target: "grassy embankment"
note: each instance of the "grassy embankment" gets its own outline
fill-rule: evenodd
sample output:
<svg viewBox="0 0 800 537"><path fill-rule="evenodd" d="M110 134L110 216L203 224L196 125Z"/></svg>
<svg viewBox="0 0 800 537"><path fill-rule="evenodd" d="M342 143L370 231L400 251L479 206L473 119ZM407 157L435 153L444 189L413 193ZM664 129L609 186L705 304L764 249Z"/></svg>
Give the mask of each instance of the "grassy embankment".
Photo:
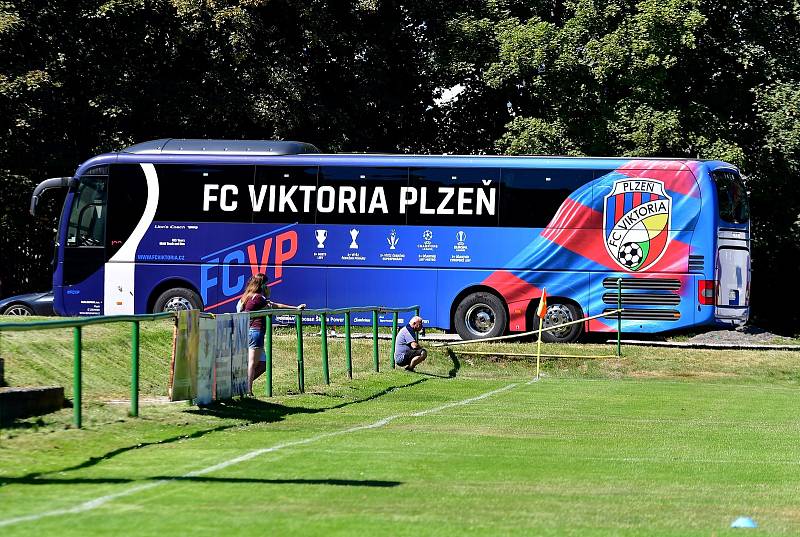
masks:
<svg viewBox="0 0 800 537"><path fill-rule="evenodd" d="M171 335L169 323L148 324L143 330L142 371L142 418L127 418L127 406L106 402L128 397L129 326L87 328L85 336L86 428L69 430L70 410L21 422L0 432L0 521L72 506L107 495L137 490L81 515L61 515L3 526L3 534L148 535L163 531L244 534L269 530L269 534L340 535L386 534L497 535L728 535L730 522L739 515L754 516L762 534L789 535L800 533L800 472L796 463L800 458L800 362L793 352L698 351L626 347L623 358L547 360L541 382L530 384L532 363L434 351L419 375L388 370L389 342L381 342L382 373L372 373L371 340L354 340L355 380L345 380L342 340L331 342L332 386L322 385L318 337L306 339L307 394L295 394L295 338L288 330L276 336L276 398L244 399L200 410L185 403L164 404ZM71 333L3 333L0 348L11 384L71 384ZM546 346L544 351L555 354L609 354L608 345ZM207 474L197 471L265 447L275 450ZM473 349L531 353L533 343L476 344ZM429 411L501 388L505 390L471 403ZM367 424L380 426L356 431L349 428Z"/></svg>

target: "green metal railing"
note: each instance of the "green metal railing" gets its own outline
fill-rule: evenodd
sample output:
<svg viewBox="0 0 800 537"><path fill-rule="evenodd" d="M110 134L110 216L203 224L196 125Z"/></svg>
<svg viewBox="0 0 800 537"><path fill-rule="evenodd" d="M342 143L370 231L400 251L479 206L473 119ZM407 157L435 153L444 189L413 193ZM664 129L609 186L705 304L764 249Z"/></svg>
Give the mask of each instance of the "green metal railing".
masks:
<svg viewBox="0 0 800 537"><path fill-rule="evenodd" d="M353 378L352 351L352 313L371 313L373 365L375 371L379 373L380 365L378 340L379 314L392 313L391 336L392 350L395 346L398 329L398 313L413 311L418 317L421 307L415 305L401 308L388 308L375 306L337 309L278 309L250 312L250 318L264 317L266 330L264 344L266 363L266 397L273 397L273 349L274 317L279 316L293 317L297 340L297 387L302 394L305 390L305 369L303 343L303 316L314 315L319 316L323 381L330 385L328 337L328 319L334 315L343 315L346 372L349 379ZM153 321L171 318L176 319L176 311L157 314L104 316L46 321L0 323L0 333L4 332L67 328L73 328L73 424L80 429L82 423L82 328L89 325L125 322L131 322L131 391L130 416L139 417L139 383L140 325L141 321ZM622 283L621 279L617 280L618 299L618 310L601 316L616 314L618 322L617 355L622 356L620 347ZM388 358L393 369L395 364L393 355ZM200 313L204 317L216 317L211 314ZM504 336L493 339L504 339L517 336Z"/></svg>
<svg viewBox="0 0 800 537"><path fill-rule="evenodd" d="M131 404L129 414L133 417L138 417L139 413L138 405L139 387L139 330L141 321L151 321L176 317L174 311L159 314L139 315L101 316L89 318L74 318L62 320L26 322L18 322L0 323L0 332L7 331L28 331L46 329L73 328L73 423L79 429L82 425L82 330L84 326L122 322L132 322L131 349Z"/></svg>
<svg viewBox="0 0 800 537"><path fill-rule="evenodd" d="M396 339L398 313L405 311L414 311L417 316L420 308L416 305L404 308L364 307L353 308L308 310L284 309L265 310L250 313L250 318L265 317L266 395L271 398L273 391L273 348L274 316L287 315L294 317L297 340L297 364L298 388L303 394L305 386L305 372L303 342L303 315L319 315L320 327L323 379L326 384L330 384L327 337L328 317L344 313L346 366L348 378L352 378L351 314L357 312L368 312L372 314L373 360L375 371L379 371L378 334L378 318L380 313L392 313L392 343ZM139 370L140 348L140 322L145 321L153 321L165 319L176 319L176 311L157 314L104 316L46 321L0 323L0 332L11 332L68 328L73 328L73 423L79 429L82 425L82 353L83 349L82 336L83 327L91 325L124 322L131 322L131 391L130 416L135 417L139 416ZM203 317L215 317L214 315L201 313ZM393 355L390 359L394 365Z"/></svg>
<svg viewBox="0 0 800 537"><path fill-rule="evenodd" d="M352 379L353 372L352 359L352 313L370 313L373 355L373 367L376 373L380 371L380 360L378 342L380 314L392 313L392 350L395 344L398 328L398 313L412 311L418 316L420 309L418 305L401 308L388 308L375 306L337 309L276 309L251 312L250 318L264 317L266 330L264 348L266 363L266 384L265 393L268 398L273 394L272 378L273 350L273 318L282 316L294 318L297 341L297 384L300 394L305 392L305 365L303 347L303 328L302 317L311 315L319 317L321 355L323 379L326 384L330 384L328 336L329 317L336 315L343 315L346 372L349 379ZM395 367L393 354L390 358L391 366Z"/></svg>

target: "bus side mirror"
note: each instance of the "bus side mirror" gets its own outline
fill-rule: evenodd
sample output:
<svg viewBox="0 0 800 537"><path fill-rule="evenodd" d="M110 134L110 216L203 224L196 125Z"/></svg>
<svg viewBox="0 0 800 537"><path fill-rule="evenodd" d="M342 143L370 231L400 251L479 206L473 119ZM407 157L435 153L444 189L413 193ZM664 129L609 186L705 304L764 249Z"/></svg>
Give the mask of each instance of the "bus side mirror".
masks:
<svg viewBox="0 0 800 537"><path fill-rule="evenodd" d="M71 177L61 177L57 178L51 178L45 180L35 187L31 200L30 209L30 213L32 216L36 216L36 210L40 197L44 191L55 188L62 188L70 186Z"/></svg>

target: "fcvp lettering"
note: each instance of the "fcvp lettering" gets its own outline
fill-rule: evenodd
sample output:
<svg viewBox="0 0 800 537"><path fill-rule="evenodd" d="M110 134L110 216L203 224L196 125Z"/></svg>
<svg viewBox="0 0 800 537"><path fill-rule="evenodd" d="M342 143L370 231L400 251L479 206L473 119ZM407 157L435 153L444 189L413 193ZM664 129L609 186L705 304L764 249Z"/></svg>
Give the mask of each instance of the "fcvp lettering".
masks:
<svg viewBox="0 0 800 537"><path fill-rule="evenodd" d="M266 273L275 284L282 280L284 263L292 259L297 253L298 238L295 230L289 230L267 238L235 248L221 252L219 256L208 259L204 259L205 263L201 265L201 283L200 288L203 302L209 305L209 290L219 287L219 302L225 302L225 298L238 297L242 292L249 276L259 273ZM249 274L245 268L250 268Z"/></svg>

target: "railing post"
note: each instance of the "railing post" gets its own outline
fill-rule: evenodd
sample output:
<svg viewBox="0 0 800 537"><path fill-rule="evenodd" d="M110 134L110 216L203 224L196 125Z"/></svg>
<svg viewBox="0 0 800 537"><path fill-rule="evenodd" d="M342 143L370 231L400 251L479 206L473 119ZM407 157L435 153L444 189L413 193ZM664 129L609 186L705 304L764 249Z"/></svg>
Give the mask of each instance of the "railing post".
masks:
<svg viewBox="0 0 800 537"><path fill-rule="evenodd" d="M139 379L140 329L140 322L135 320L132 324L131 355L131 400L130 417L138 417L139 413Z"/></svg>
<svg viewBox="0 0 800 537"><path fill-rule="evenodd" d="M345 314L345 351L346 367L349 380L353 378L352 369L352 360L351 337L351 314L349 310Z"/></svg>
<svg viewBox="0 0 800 537"><path fill-rule="evenodd" d="M618 278L617 283L617 289L618 293L617 300L617 309L619 310L617 314L617 356L620 357L622 356L621 351L621 339L622 301L622 278Z"/></svg>
<svg viewBox="0 0 800 537"><path fill-rule="evenodd" d="M82 370L81 327L77 326L73 328L73 422L76 428L81 428L82 424Z"/></svg>
<svg viewBox="0 0 800 537"><path fill-rule="evenodd" d="M395 353L396 340L398 328L398 313L396 310L393 314L392 327L391 349L390 353L391 357L391 367L395 369L394 351Z"/></svg>
<svg viewBox="0 0 800 537"><path fill-rule="evenodd" d="M298 378L298 387L300 393L304 393L304 368L303 345L303 330L301 314L296 314L295 317L297 340L297 356Z"/></svg>
<svg viewBox="0 0 800 537"><path fill-rule="evenodd" d="M373 343L373 354L374 368L375 372L379 372L379 360L378 337L378 310L372 310L372 321Z"/></svg>
<svg viewBox="0 0 800 537"><path fill-rule="evenodd" d="M272 397L273 393L273 328L272 315L265 315L265 341L264 345L265 359L266 391L266 397Z"/></svg>
<svg viewBox="0 0 800 537"><path fill-rule="evenodd" d="M329 362L327 340L327 329L326 314L323 312L320 319L321 343L322 365L324 382L329 385L330 384L329 371Z"/></svg>

